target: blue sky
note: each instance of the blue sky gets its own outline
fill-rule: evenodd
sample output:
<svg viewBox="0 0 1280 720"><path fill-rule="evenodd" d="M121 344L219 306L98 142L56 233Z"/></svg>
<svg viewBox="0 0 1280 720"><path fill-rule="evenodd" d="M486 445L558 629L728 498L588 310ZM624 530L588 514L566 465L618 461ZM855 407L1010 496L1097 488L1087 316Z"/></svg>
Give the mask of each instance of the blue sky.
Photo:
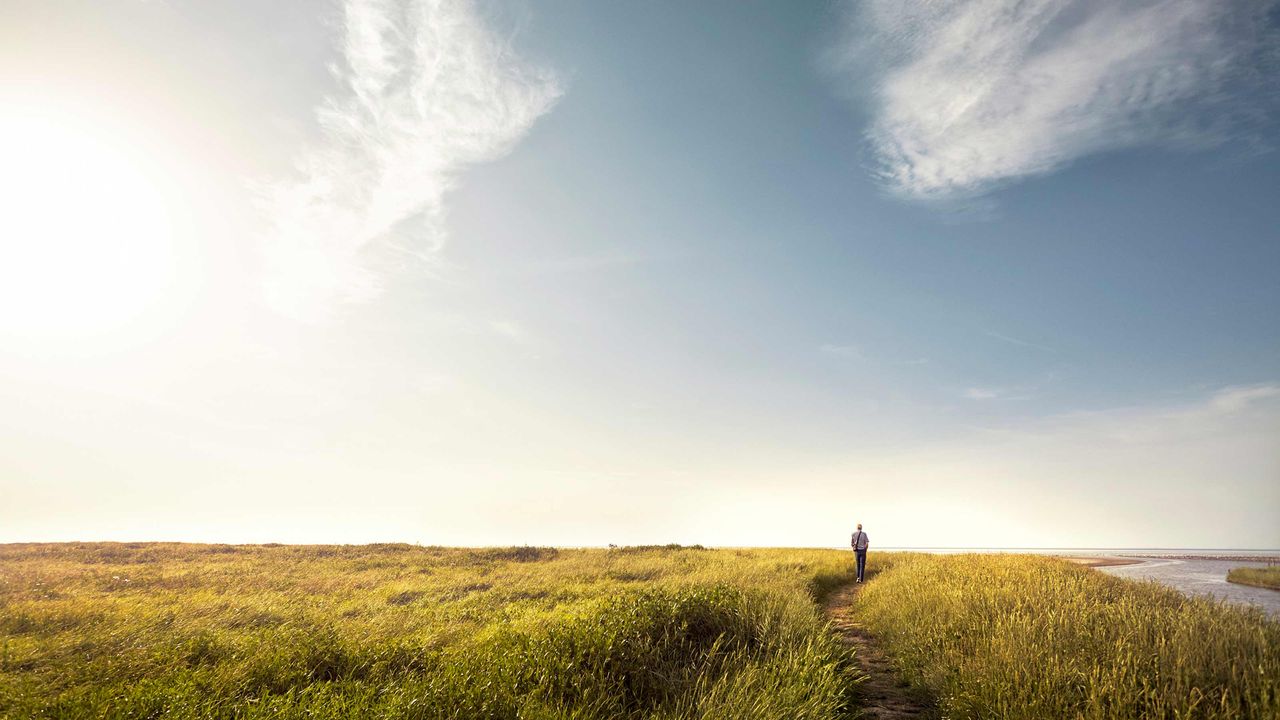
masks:
<svg viewBox="0 0 1280 720"><path fill-rule="evenodd" d="M26 159L5 169L5 192L27 209L1 229L10 277L4 332L0 539L176 539L246 541L596 544L670 541L744 545L837 545L858 519L881 545L1280 547L1280 282L1277 128L1277 7L1270 2L811 3L534 3L329 2L16 3L0 38L6 147Z"/></svg>

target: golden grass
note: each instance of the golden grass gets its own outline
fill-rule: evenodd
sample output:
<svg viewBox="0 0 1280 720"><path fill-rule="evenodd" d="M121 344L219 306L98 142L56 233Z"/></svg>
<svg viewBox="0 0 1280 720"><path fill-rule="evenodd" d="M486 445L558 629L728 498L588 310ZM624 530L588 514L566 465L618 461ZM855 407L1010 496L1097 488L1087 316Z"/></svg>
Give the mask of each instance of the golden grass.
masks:
<svg viewBox="0 0 1280 720"><path fill-rule="evenodd" d="M1230 582L1260 587L1280 590L1280 567L1268 567L1262 568L1244 567L1231 569L1228 573L1227 578Z"/></svg>
<svg viewBox="0 0 1280 720"><path fill-rule="evenodd" d="M677 547L570 550L515 548L469 550L390 545L349 547L138 544L0 545L0 718L376 718L583 720L611 718L690 719L848 718L858 678L851 659L832 636L815 602L852 577L851 553L819 550L709 550ZM874 553L856 611L914 682L938 694L949 718L1280 718L1280 628L1259 613L1186 598L1171 590L1112 577L1056 559L1020 556L934 556Z"/></svg>
<svg viewBox="0 0 1280 720"><path fill-rule="evenodd" d="M851 557L834 551L652 548L607 550L524 548L469 550L394 545L353 547L233 546L158 544L0 545L0 717L117 718L630 718L833 718L844 712L854 679L848 658L829 634L813 599L850 578Z"/></svg>
<svg viewBox="0 0 1280 720"><path fill-rule="evenodd" d="M1186 597L1162 586L1119 579L1051 557L970 555L944 556L913 555L894 558L893 566L866 584L855 613L881 640L912 681L937 693L948 718L1078 718L1091 720L1145 718L1205 718L1273 720L1280 717L1280 625L1257 610Z"/></svg>

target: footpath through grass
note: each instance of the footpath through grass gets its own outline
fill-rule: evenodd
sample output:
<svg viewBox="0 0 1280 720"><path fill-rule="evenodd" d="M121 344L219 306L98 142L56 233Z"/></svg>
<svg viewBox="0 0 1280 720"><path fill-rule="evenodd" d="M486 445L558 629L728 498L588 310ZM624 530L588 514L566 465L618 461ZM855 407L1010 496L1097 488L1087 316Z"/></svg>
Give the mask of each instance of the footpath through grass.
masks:
<svg viewBox="0 0 1280 720"><path fill-rule="evenodd" d="M854 678L848 655L831 636L815 600L850 579L851 555L835 551L677 549L560 550L533 548L471 550L394 546L215 546L156 544L0 545L0 718L420 718L424 719L787 718L826 720L844 716Z"/></svg>
<svg viewBox="0 0 1280 720"><path fill-rule="evenodd" d="M582 550L527 548L472 550L394 546L343 547L62 544L0 546L0 718L175 718L376 718L436 720L775 719L833 720L849 716L857 672L818 610L824 597L850 579L851 554L825 550L709 550L673 547ZM909 679L938 695L948 718L1280 718L1280 625L1252 611L1184 597L1166 588L1117 578L1051 558L1023 556L939 556L872 553L871 581L862 586L854 610Z"/></svg>
<svg viewBox="0 0 1280 720"><path fill-rule="evenodd" d="M946 718L1105 719L1203 718L1275 720L1280 717L1280 623L1267 619L1259 610L1188 598L1166 587L1113 577L1051 557L986 555L909 555L893 558L892 566L865 585L855 606L857 615L878 637L909 679L940 697Z"/></svg>
<svg viewBox="0 0 1280 720"><path fill-rule="evenodd" d="M1280 590L1280 567L1267 567L1263 568L1247 567L1230 569L1227 576L1228 581L1235 583Z"/></svg>

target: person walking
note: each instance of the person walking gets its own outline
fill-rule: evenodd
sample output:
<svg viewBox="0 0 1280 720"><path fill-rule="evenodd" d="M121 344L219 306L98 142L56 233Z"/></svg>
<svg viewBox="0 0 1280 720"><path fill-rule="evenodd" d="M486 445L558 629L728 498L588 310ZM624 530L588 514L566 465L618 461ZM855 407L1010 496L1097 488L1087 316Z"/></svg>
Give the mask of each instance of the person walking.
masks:
<svg viewBox="0 0 1280 720"><path fill-rule="evenodd" d="M862 524L858 523L857 528L852 537L851 544L856 556L856 582L859 583L863 582L867 551L869 544L868 536L862 529Z"/></svg>

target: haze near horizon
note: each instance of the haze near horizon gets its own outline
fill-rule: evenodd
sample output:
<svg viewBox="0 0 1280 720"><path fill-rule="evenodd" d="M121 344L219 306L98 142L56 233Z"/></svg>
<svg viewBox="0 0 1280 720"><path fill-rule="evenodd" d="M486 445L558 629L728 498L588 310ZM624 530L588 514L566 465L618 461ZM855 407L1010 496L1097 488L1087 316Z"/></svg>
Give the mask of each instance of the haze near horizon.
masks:
<svg viewBox="0 0 1280 720"><path fill-rule="evenodd" d="M0 37L0 542L81 540L518 545L686 544L838 547L861 521L877 547L1059 547L1280 548L1280 164L1276 161L1280 11L1272 0L906 2L601 4L447 0L229 1L11 0Z"/></svg>

